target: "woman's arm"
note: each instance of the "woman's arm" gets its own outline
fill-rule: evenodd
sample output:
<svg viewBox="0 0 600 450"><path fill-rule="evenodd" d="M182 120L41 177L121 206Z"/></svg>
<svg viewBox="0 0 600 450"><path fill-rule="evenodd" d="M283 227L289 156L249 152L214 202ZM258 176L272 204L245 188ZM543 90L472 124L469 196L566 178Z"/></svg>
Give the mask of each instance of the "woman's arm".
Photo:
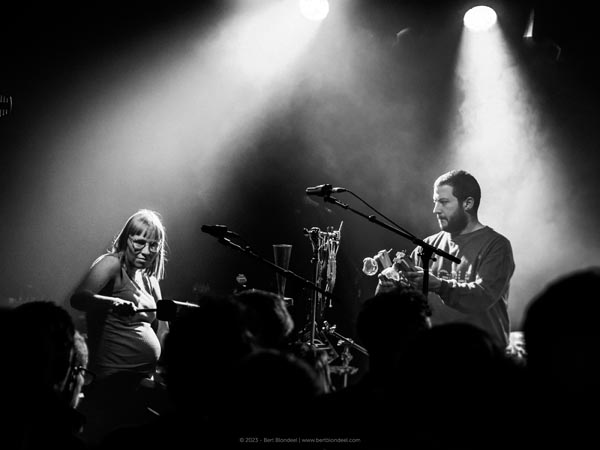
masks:
<svg viewBox="0 0 600 450"><path fill-rule="evenodd" d="M133 312L135 308L131 303L115 297L100 295L98 294L109 282L114 281L116 277L120 275L121 265L119 258L114 255L104 255L95 261L84 279L76 289L70 300L71 306L76 309L87 312L92 311L109 311L117 308L124 309L123 313Z"/></svg>

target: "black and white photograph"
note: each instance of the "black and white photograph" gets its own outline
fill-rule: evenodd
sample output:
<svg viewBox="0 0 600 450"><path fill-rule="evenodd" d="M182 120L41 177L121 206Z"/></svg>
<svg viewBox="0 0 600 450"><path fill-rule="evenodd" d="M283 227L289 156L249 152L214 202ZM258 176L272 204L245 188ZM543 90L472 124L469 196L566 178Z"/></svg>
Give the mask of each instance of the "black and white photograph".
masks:
<svg viewBox="0 0 600 450"><path fill-rule="evenodd" d="M600 399L600 207L600 41L593 4L577 0L129 0L34 2L0 5L0 260L1 448L6 450L219 449L437 449L586 448L597 438L594 411Z"/></svg>

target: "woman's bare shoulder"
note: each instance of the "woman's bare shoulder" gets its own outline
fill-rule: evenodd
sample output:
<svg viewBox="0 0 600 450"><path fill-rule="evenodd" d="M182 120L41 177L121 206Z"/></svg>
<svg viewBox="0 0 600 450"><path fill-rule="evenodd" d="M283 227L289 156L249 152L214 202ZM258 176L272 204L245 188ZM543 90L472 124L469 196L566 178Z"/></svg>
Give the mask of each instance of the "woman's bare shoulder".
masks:
<svg viewBox="0 0 600 450"><path fill-rule="evenodd" d="M97 258L92 264L91 270L100 271L107 271L112 273L120 271L121 265L121 259L119 254L113 253L105 253Z"/></svg>

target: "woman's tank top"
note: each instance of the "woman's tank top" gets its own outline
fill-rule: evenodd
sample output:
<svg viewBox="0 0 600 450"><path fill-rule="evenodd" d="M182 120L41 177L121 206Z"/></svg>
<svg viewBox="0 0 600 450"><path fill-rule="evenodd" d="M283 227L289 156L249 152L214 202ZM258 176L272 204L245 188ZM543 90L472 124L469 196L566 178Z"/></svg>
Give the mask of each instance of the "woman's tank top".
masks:
<svg viewBox="0 0 600 450"><path fill-rule="evenodd" d="M88 338L90 350L90 368L100 379L118 372L131 372L143 375L151 375L155 370L161 351L161 347L157 336L151 324L156 318L156 312L145 312L137 313L132 316L122 316L109 312L104 313L87 313L88 331ZM106 287L98 294L116 297L132 302L139 308L156 309L156 294L152 288L148 276L144 275L137 281L131 279L122 264L120 277ZM118 258L118 255L109 254L104 257ZM148 295L141 295L143 291Z"/></svg>

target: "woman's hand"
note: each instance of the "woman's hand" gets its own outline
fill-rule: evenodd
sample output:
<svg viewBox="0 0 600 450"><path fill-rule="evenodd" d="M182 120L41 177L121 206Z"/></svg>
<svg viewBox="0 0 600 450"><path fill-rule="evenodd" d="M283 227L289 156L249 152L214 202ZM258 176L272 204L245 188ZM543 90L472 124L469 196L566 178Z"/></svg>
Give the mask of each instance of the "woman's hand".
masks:
<svg viewBox="0 0 600 450"><path fill-rule="evenodd" d="M136 306L132 303L127 301L114 300L110 311L120 316L131 316L135 314L137 310Z"/></svg>

